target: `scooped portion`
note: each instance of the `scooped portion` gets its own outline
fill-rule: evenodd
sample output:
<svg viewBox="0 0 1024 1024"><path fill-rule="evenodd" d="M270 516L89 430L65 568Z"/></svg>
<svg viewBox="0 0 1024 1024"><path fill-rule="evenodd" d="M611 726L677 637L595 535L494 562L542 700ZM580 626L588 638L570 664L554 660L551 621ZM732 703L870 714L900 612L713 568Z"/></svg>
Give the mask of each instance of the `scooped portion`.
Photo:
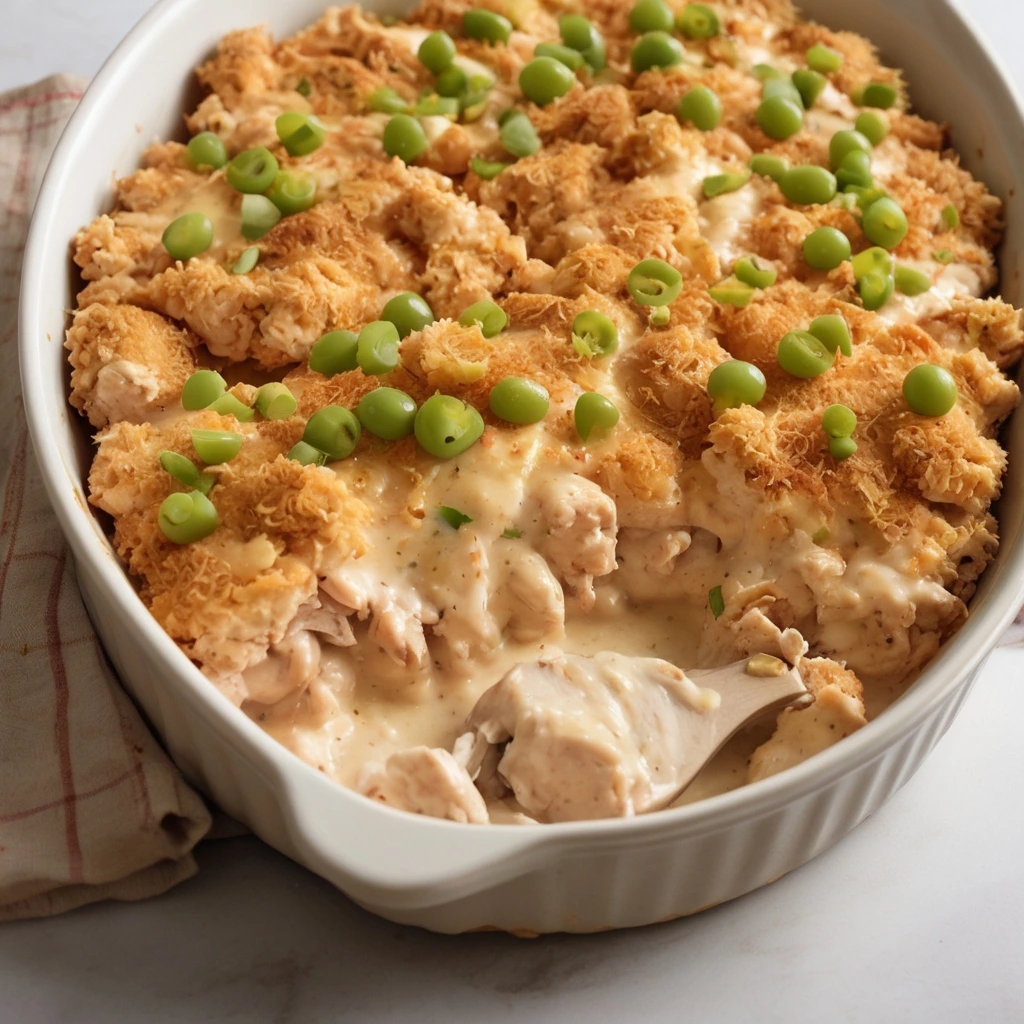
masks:
<svg viewBox="0 0 1024 1024"><path fill-rule="evenodd" d="M151 145L136 172L115 183L113 206L75 236L72 255L83 281L68 334L71 403L97 432L88 492L152 616L215 687L270 734L325 775L387 806L462 823L547 822L645 813L725 792L812 759L886 710L964 622L978 580L1000 544L993 508L1007 467L998 432L1020 398L1009 372L1024 352L1021 312L992 294L1002 203L960 166L945 129L912 113L903 80L864 38L802 21L789 0L712 3L427 0L403 21L339 7L287 40L253 27L228 34L196 74L204 96L186 118L191 140ZM728 672L747 678L757 664L754 687L793 686L791 702L722 732L731 704ZM693 777L688 766L702 748L712 759Z"/></svg>

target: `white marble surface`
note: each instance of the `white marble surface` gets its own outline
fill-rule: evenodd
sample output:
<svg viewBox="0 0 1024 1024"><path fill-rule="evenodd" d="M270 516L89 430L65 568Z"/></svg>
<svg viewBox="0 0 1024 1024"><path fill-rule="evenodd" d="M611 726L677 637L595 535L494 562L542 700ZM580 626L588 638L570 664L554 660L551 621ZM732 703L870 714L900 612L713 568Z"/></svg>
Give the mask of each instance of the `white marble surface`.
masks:
<svg viewBox="0 0 1024 1024"><path fill-rule="evenodd" d="M951 1024L1024 1021L1024 815L1020 793L1024 772L1024 650L996 653L961 716L921 772L888 805L832 851L765 890L688 920L627 933L521 941L498 935L443 938L377 921L321 881L250 838L210 843L201 849L199 877L158 899L140 905L97 905L57 919L0 928L0 1020L30 1024L117 1022L297 1022L356 1021L367 1024L590 1020L641 1022L863 1022ZM149 0L6 0L0 47L0 91L59 70L90 74L148 6ZM1016 50L1024 29L1022 0L962 0L962 5L992 38L1022 88L1024 75Z"/></svg>

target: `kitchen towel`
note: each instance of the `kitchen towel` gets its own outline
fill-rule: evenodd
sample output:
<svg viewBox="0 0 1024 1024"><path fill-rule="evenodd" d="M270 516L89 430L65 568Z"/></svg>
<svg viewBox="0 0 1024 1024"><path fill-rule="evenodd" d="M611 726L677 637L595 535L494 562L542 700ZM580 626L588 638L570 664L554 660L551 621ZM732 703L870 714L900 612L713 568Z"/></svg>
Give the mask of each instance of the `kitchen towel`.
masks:
<svg viewBox="0 0 1024 1024"><path fill-rule="evenodd" d="M37 469L23 413L16 358L17 308L22 256L32 206L51 152L86 85L82 79L59 75L0 96L0 493L0 858L0 921L45 916L103 899L136 900L160 893L196 873L193 847L210 828L210 814L152 736L117 681L84 609L68 554Z"/></svg>

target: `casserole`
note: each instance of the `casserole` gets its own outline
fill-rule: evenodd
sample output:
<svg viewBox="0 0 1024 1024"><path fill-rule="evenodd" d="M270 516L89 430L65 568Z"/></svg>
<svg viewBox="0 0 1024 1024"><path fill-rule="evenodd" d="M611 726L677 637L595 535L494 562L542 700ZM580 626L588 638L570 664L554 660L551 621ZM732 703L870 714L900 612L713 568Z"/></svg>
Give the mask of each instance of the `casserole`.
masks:
<svg viewBox="0 0 1024 1024"><path fill-rule="evenodd" d="M183 67L199 62L207 46L234 25L265 19L279 35L297 24L276 18L269 2L243 11L212 11L199 42L186 22L189 3L157 7L101 75L62 143L47 181L26 259L22 348L29 416L38 450L47 452L48 483L80 560L83 588L113 658L187 773L202 780L216 799L274 844L386 916L452 931L488 925L517 930L579 930L644 923L738 895L810 858L854 825L909 776L955 712L984 653L1019 603L1014 566L1020 559L1011 475L1002 517L1005 548L979 595L971 622L900 703L855 739L846 754L833 750L802 767L750 789L646 820L594 823L511 835L504 827L473 835L439 822L423 822L359 803L257 736L214 694L149 618L120 570L97 524L73 506L83 465L75 460L56 368L40 358L39 337L60 337L61 323L41 323L36 311L69 305L66 294L54 295L55 241L101 206L112 155L119 173L134 166L138 150L122 137L125 122L143 125L140 145L173 129L157 112L164 104L141 95L147 85L163 96ZM993 127L1020 117L1005 85L976 51L971 85L936 80L942 45L931 50L932 75L928 75L926 43L918 39L906 55L890 51L886 57L906 67L911 83L936 78L925 111L950 117L961 151L980 154L972 169L1005 198L1013 195L1010 165ZM847 26L878 39L913 39L892 15L868 6ZM957 17L948 11L927 13L908 3L904 15L932 28L936 39L959 37ZM289 15L306 21L317 13L314 5L301 5ZM1011 200L1007 249L1014 250L1016 212ZM978 88L988 88L985 106L999 115L993 122L978 104ZM1011 300L1015 275L1004 262L1003 275ZM807 12L831 23L827 4Z"/></svg>

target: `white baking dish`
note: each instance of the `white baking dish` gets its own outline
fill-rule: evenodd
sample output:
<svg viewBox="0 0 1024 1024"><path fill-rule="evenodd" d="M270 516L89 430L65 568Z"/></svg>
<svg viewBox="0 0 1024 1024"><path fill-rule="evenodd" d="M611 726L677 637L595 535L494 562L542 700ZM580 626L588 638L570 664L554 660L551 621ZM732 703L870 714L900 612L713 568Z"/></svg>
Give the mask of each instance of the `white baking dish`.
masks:
<svg viewBox="0 0 1024 1024"><path fill-rule="evenodd" d="M989 651L1024 599L1024 417L1017 415L1010 429L1011 467L999 513L1004 545L974 601L971 618L909 692L870 726L795 769L724 796L648 817L536 827L466 826L394 812L341 788L276 744L207 682L149 616L87 505L83 485L90 457L89 435L66 402L65 312L74 302L67 243L75 231L109 205L112 175L130 173L148 142L180 133L181 111L194 100L191 70L230 29L266 21L280 36L317 18L324 0L162 0L125 40L92 84L60 142L40 194L25 257L20 326L21 362L27 417L49 495L74 554L87 604L113 662L186 774L258 835L384 917L447 932L489 927L525 932L582 931L644 924L699 910L764 885L824 851L876 809L912 775L952 721ZM1024 136L1024 112L991 53L946 0L805 0L805 14L837 28L851 28L876 40L888 61L905 69L917 108L932 118L947 120L965 164L1007 202L1008 228L1002 255L1003 295L1024 305L1020 263L1024 254L1024 183L1017 141ZM396 13L410 5L370 1L369 8Z"/></svg>

